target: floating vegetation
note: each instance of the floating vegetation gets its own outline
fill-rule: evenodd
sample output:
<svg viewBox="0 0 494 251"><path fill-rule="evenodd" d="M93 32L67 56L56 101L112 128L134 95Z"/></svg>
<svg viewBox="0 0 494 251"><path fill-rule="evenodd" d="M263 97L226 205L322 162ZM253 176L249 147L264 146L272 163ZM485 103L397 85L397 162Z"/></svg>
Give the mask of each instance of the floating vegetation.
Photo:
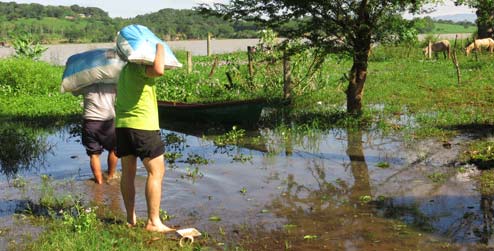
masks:
<svg viewBox="0 0 494 251"><path fill-rule="evenodd" d="M198 167L196 167L192 169L190 167L186 167L186 172L185 176L182 176L182 178L188 177L193 179L194 180L198 178L200 178L204 176L205 175L201 172L200 171Z"/></svg>
<svg viewBox="0 0 494 251"><path fill-rule="evenodd" d="M437 172L435 172L433 173L428 175L427 177L432 181L436 183L442 182L446 180L446 174Z"/></svg>
<svg viewBox="0 0 494 251"><path fill-rule="evenodd" d="M176 163L177 159L179 159L183 156L182 153L178 152L165 152L164 157L167 162L167 163L172 164Z"/></svg>
<svg viewBox="0 0 494 251"><path fill-rule="evenodd" d="M247 189L244 187L242 187L242 190L241 188L239 192L243 195L245 195L247 193Z"/></svg>
<svg viewBox="0 0 494 251"><path fill-rule="evenodd" d="M209 221L217 222L221 221L221 218L218 216L213 216L215 215L209 217Z"/></svg>
<svg viewBox="0 0 494 251"><path fill-rule="evenodd" d="M253 157L252 155L247 155L240 153L241 154L237 154L233 156L233 161L245 163L244 162L250 161L254 158Z"/></svg>
<svg viewBox="0 0 494 251"><path fill-rule="evenodd" d="M189 154L186 160L185 159L185 163L192 165L206 165L210 163L211 161L197 154Z"/></svg>
<svg viewBox="0 0 494 251"><path fill-rule="evenodd" d="M390 164L387 162L380 162L375 165L378 167L384 169L386 169L390 167Z"/></svg>
<svg viewBox="0 0 494 251"><path fill-rule="evenodd" d="M236 145L243 139L245 135L245 131L244 129L240 129L233 125L232 130L231 130L224 134L216 137L213 141L216 146L220 146L220 147L228 145Z"/></svg>

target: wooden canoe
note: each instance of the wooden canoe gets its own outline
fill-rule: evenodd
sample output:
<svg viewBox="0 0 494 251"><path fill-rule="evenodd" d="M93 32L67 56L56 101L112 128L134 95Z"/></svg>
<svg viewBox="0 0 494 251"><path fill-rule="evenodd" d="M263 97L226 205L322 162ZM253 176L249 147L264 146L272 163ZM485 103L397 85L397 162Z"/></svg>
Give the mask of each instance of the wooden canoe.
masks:
<svg viewBox="0 0 494 251"><path fill-rule="evenodd" d="M253 99L255 100L231 101L208 103L182 103L176 102L158 101L158 109L161 123L165 129L167 125L181 123L191 124L189 126L205 125L221 125L228 126L237 125L243 127L252 127L256 125L260 118L262 110L268 103L265 99Z"/></svg>

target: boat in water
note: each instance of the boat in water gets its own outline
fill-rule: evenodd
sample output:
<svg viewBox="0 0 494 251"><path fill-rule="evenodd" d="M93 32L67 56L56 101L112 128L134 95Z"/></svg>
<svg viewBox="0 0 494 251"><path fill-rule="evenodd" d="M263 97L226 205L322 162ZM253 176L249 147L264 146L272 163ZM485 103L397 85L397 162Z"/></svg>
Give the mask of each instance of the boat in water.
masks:
<svg viewBox="0 0 494 251"><path fill-rule="evenodd" d="M222 126L229 127L236 125L245 128L250 128L256 126L260 119L261 115L262 109L270 103L265 99L253 99L251 100L214 102L210 103L186 103L176 102L158 101L158 107L160 122L164 128L169 127L174 125L180 127L180 124L186 124L189 126Z"/></svg>

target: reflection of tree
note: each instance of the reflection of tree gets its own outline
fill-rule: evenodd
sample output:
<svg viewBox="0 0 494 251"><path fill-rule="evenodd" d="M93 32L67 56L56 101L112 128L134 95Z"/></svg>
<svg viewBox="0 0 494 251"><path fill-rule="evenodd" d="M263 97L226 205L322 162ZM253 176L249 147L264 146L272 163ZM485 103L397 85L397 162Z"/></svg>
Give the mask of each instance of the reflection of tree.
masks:
<svg viewBox="0 0 494 251"><path fill-rule="evenodd" d="M350 194L350 201L358 201L361 196L371 196L371 189L370 185L368 169L363 150L362 143L362 131L349 129L347 136L347 154L350 159L351 170L353 177L354 175L355 182Z"/></svg>
<svg viewBox="0 0 494 251"><path fill-rule="evenodd" d="M474 234L479 238L479 242L484 244L488 244L490 240L494 233L493 224L494 223L493 219L494 211L493 207L494 187L492 183L492 179L494 178L494 172L491 170L484 170L481 175L480 182L480 195L481 193L480 207L482 214L482 227L474 229Z"/></svg>
<svg viewBox="0 0 494 251"><path fill-rule="evenodd" d="M299 183L293 174L288 175L285 189L281 192L281 196L273 200L269 207L271 211L277 218L286 219L286 224L283 229L262 234L262 230L249 230L248 237L244 237L239 242L248 249L257 250L311 250L392 250L396 248L403 250L418 250L418 235L410 236L400 236L400 230L406 226L392 220L382 218L373 203L365 203L372 195L368 168L363 151L362 132L358 130L349 130L347 132L347 148L346 152L350 160L350 170L354 180L353 184L345 180L335 179L328 173L324 163L319 163L316 158L306 167L314 179L310 186Z"/></svg>
<svg viewBox="0 0 494 251"><path fill-rule="evenodd" d="M4 123L0 129L0 172L9 177L15 176L19 171L31 168L34 164L38 164L44 162L44 155L50 150L50 146L46 142L46 137L40 135L40 130L22 126L20 123Z"/></svg>

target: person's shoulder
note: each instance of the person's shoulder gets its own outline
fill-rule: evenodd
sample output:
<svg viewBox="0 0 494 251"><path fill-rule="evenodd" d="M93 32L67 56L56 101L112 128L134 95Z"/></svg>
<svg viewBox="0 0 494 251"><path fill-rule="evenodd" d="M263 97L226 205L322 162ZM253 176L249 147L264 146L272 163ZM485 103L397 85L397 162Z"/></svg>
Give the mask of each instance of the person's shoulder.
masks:
<svg viewBox="0 0 494 251"><path fill-rule="evenodd" d="M131 63L127 63L127 64L125 67L127 72L129 73L136 74L140 76L146 77L145 71L146 73L146 68L147 66L143 64Z"/></svg>

